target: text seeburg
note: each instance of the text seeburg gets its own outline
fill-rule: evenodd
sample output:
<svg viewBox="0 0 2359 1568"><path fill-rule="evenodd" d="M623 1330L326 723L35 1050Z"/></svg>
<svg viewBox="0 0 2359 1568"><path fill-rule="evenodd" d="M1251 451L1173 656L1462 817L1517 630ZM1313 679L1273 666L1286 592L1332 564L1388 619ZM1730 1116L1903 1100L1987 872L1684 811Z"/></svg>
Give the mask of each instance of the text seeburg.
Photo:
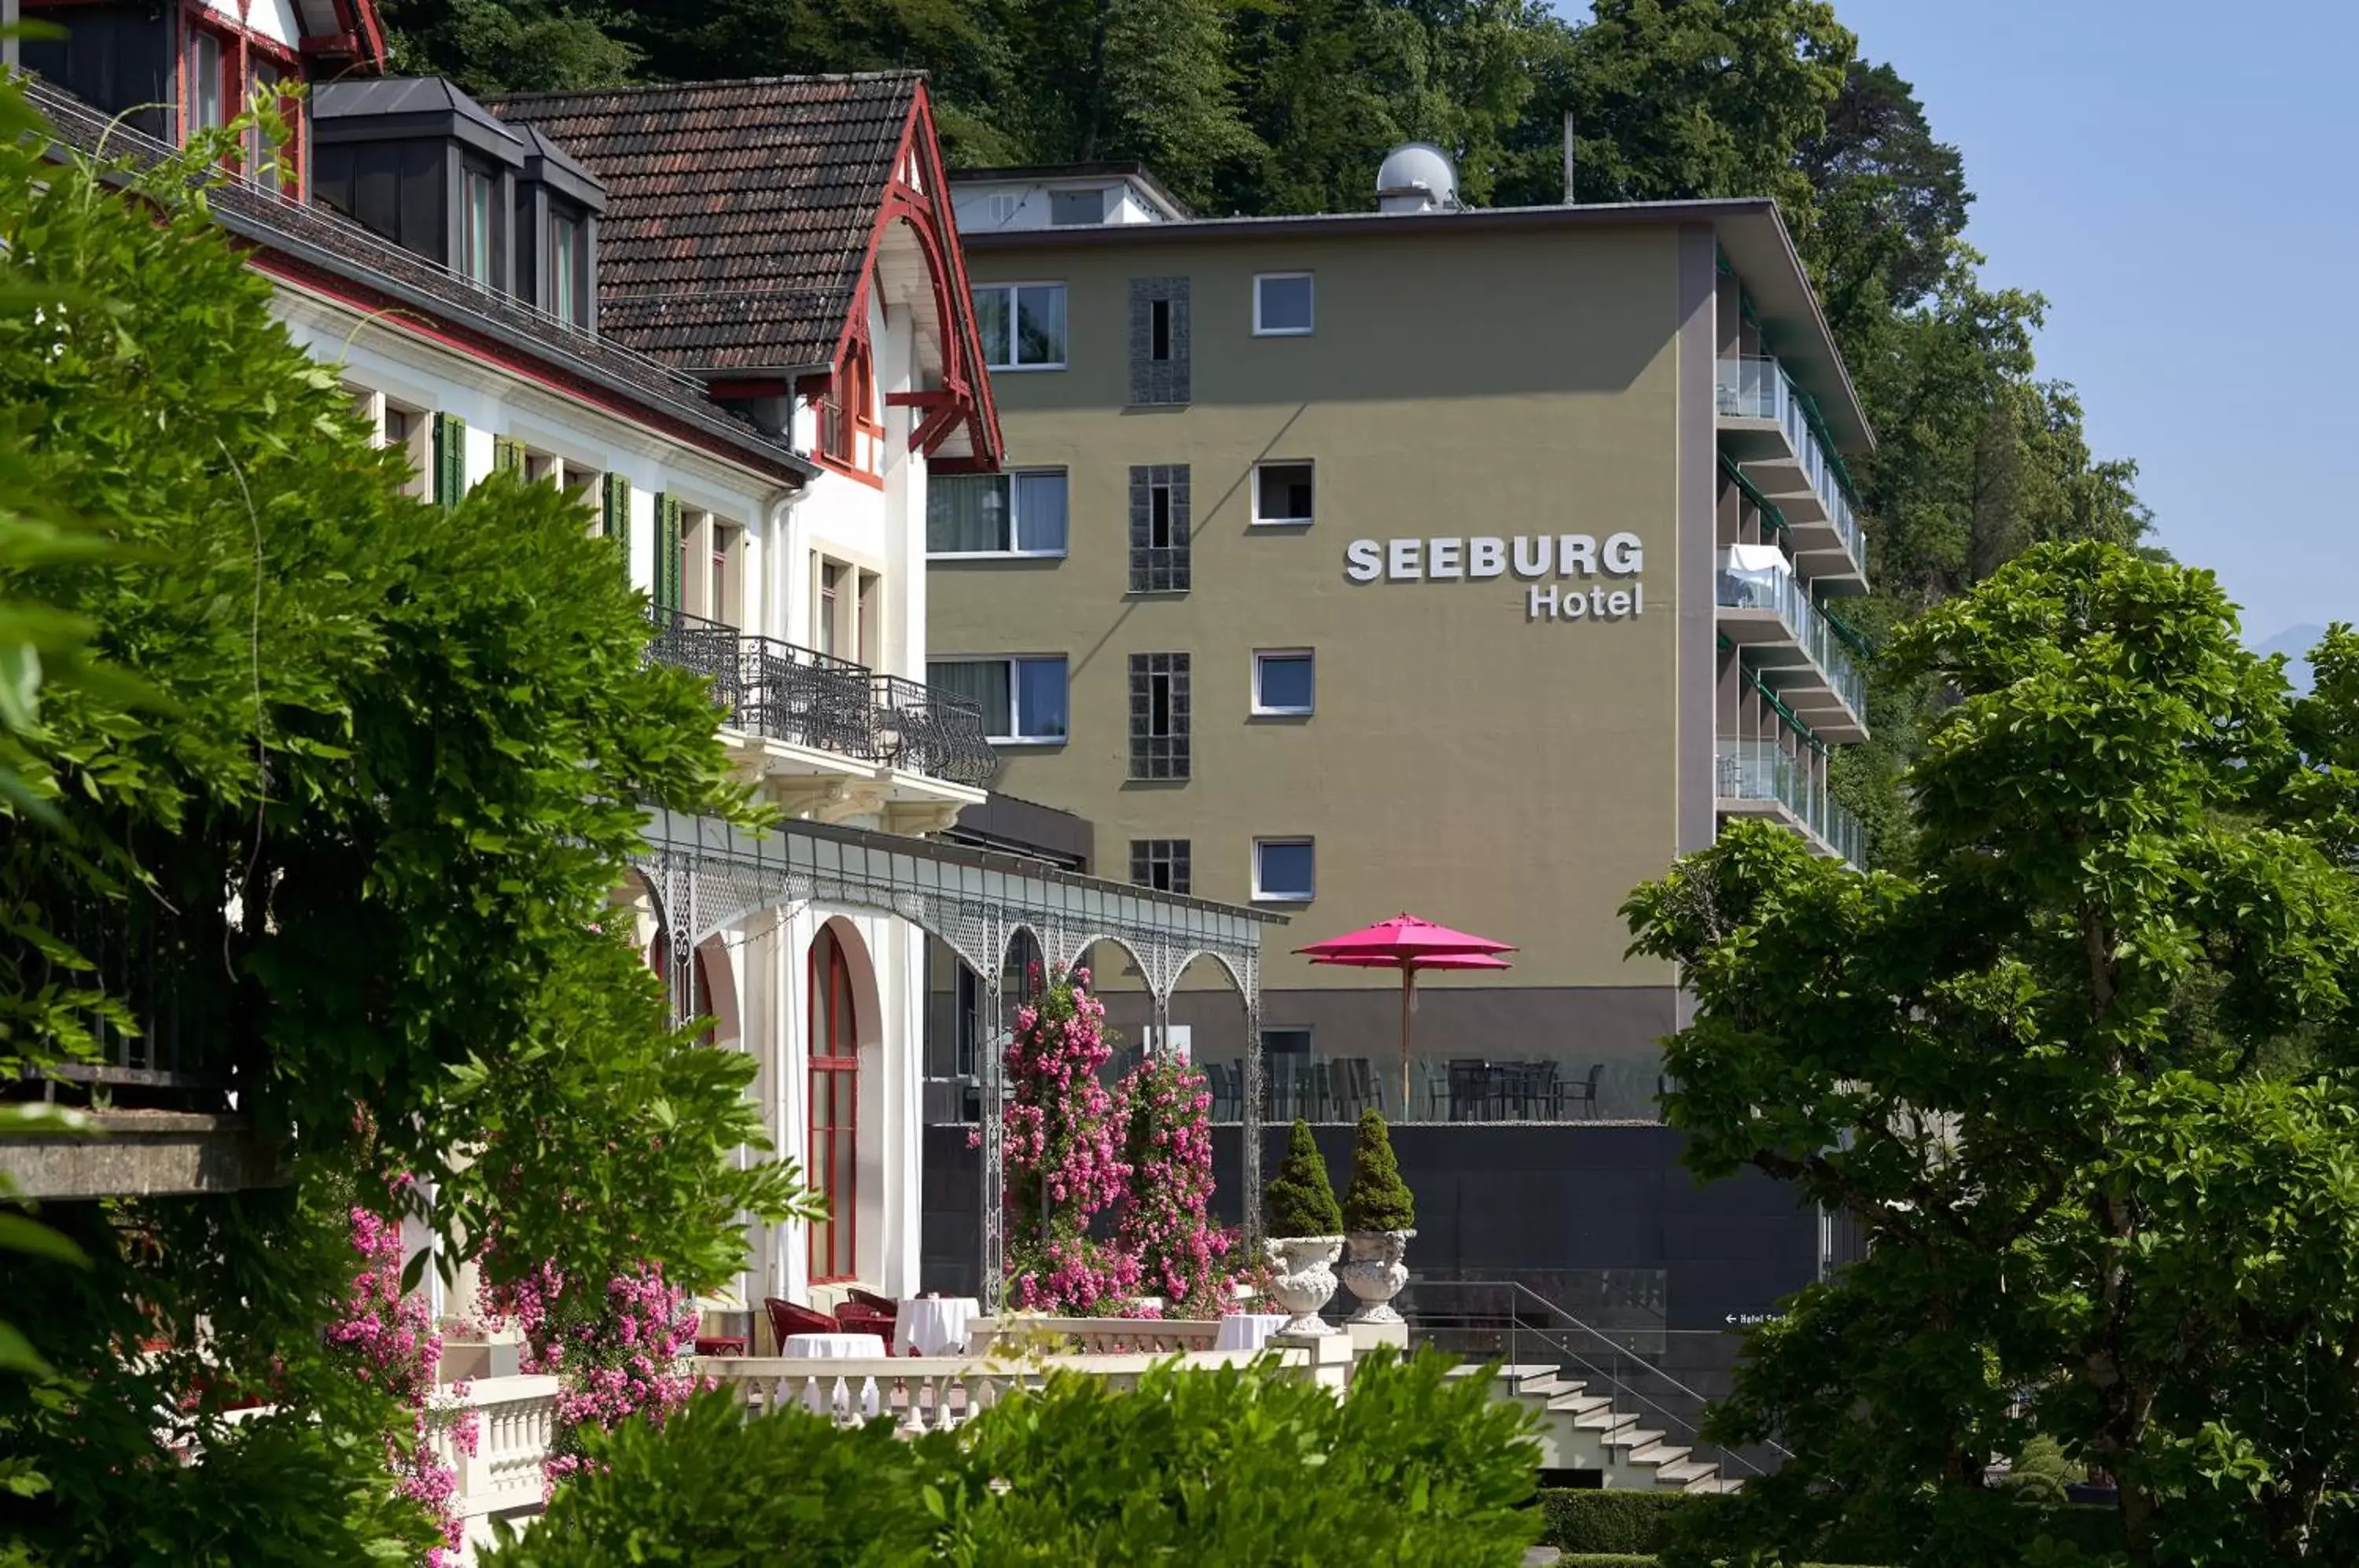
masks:
<svg viewBox="0 0 2359 1568"><path fill-rule="evenodd" d="M1576 534L1534 536L1371 539L1357 539L1347 544L1345 575L1353 583L1483 580L1509 575L1527 581L1550 576L1635 578L1643 571L1643 542L1635 533L1620 532L1606 536L1602 545L1593 536ZM1644 583L1631 583L1627 589L1559 590L1554 584L1527 588L1527 620L1622 619L1644 614Z"/></svg>

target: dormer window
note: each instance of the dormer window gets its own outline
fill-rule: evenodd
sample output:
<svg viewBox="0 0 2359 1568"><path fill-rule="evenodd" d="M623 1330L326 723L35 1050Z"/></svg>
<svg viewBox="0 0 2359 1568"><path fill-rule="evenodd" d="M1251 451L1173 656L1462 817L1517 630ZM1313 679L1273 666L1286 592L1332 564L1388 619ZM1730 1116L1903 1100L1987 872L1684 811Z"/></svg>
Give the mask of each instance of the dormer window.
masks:
<svg viewBox="0 0 2359 1568"><path fill-rule="evenodd" d="M550 261L551 312L569 325L587 326L588 307L581 264L581 224L570 216L560 212L550 218Z"/></svg>
<svg viewBox="0 0 2359 1568"><path fill-rule="evenodd" d="M190 136L225 125L224 62L221 37L204 29L190 30L186 63L188 126Z"/></svg>
<svg viewBox="0 0 2359 1568"><path fill-rule="evenodd" d="M495 181L488 174L469 167L462 172L462 193L461 272L469 281L488 288L494 280L494 243L493 225Z"/></svg>

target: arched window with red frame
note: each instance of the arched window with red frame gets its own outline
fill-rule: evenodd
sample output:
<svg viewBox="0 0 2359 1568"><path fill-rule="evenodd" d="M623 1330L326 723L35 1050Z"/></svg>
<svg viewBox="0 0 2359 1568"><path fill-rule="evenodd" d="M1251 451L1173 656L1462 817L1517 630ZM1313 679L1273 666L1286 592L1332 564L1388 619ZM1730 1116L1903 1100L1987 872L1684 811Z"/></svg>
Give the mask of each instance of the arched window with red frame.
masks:
<svg viewBox="0 0 2359 1568"><path fill-rule="evenodd" d="M827 1200L829 1218L811 1223L809 1232L809 1273L813 1284L852 1279L856 1273L858 1098L857 1029L853 979L848 959L834 931L823 927L809 951L807 968L810 1136L808 1144L810 1181Z"/></svg>

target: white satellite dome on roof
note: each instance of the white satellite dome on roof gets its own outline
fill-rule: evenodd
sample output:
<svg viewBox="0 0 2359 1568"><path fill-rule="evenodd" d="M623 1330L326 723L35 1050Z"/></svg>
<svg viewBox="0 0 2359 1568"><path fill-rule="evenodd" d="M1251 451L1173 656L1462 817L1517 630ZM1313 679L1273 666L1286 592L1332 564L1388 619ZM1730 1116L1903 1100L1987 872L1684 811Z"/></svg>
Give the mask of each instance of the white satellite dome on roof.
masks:
<svg viewBox="0 0 2359 1568"><path fill-rule="evenodd" d="M1380 212L1407 212L1457 210L1460 206L1455 169L1447 154L1430 143L1414 142L1395 148L1384 158L1377 176L1377 194Z"/></svg>

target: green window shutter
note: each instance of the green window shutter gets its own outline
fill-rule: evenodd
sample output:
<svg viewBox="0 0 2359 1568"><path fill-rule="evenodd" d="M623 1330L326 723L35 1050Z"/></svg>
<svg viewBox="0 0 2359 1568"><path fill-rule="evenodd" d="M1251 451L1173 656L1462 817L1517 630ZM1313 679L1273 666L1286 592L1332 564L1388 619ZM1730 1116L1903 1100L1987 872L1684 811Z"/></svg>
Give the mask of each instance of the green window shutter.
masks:
<svg viewBox="0 0 2359 1568"><path fill-rule="evenodd" d="M521 474L524 468L524 449L519 440L505 435L495 436L495 473Z"/></svg>
<svg viewBox="0 0 2359 1568"><path fill-rule="evenodd" d="M602 534L605 537L619 541L627 541L631 489L628 480L622 475L610 473L603 475Z"/></svg>
<svg viewBox="0 0 2359 1568"><path fill-rule="evenodd" d="M661 609L677 615L684 604L680 558L682 528L681 506L678 499L666 494L658 494L655 507L655 603Z"/></svg>
<svg viewBox="0 0 2359 1568"><path fill-rule="evenodd" d="M434 496L436 503L446 507L455 506L465 492L465 423L460 417L445 413L435 414L432 428Z"/></svg>

